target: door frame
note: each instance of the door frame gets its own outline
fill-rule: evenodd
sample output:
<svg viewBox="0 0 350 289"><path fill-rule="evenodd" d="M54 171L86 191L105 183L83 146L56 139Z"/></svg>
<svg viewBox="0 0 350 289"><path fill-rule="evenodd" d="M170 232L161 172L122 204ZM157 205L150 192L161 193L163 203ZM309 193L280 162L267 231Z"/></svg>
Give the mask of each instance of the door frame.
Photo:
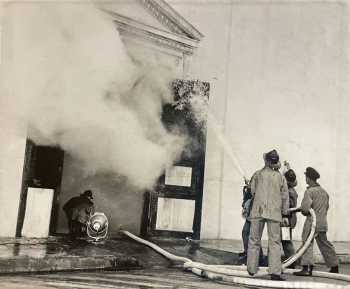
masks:
<svg viewBox="0 0 350 289"><path fill-rule="evenodd" d="M144 204L141 223L141 235L145 237L163 237L184 238L188 237L198 240L200 239L202 212L204 177L206 142L206 128L205 123L197 123L193 118L189 104L185 104L184 109L180 110L174 109L173 105L166 105L163 109L163 114L162 119L164 124L177 124L172 120L179 120L187 129L195 148L192 157L192 149L189 157L184 151L180 161L174 163L174 166L183 166L192 168L191 187L174 186L165 184L165 173L159 178L157 187L151 191L145 192L144 197ZM160 230L156 229L158 198L161 197L194 200L195 204L192 232ZM175 96L175 100L180 102L190 98L192 92L201 91L203 97L209 99L209 93L210 85L206 82L186 80L174 80L173 85ZM193 144L190 144L191 149Z"/></svg>
<svg viewBox="0 0 350 289"><path fill-rule="evenodd" d="M36 153L37 147L47 147L45 146L36 145L31 139L27 138L24 159L24 163L22 177L22 181L18 212L17 219L16 232L15 237L22 237L22 230L25 216L27 201L28 187L35 187L40 188L42 186L34 180L34 176L36 157L37 157ZM52 205L50 222L49 229L49 234L52 235L56 234L58 220L59 206L59 197L61 189L62 173L63 168L64 152L63 150L56 146L46 146L53 149L57 149L59 154L61 154L60 158L60 162L58 164L58 173L59 171L57 182L55 186L46 187L54 190L53 201Z"/></svg>

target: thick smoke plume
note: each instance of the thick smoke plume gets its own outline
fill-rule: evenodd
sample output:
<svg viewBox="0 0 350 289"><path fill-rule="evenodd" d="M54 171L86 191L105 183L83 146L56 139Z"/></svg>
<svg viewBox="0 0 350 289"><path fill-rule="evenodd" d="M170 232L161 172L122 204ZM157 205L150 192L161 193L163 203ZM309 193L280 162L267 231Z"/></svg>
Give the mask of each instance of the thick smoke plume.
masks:
<svg viewBox="0 0 350 289"><path fill-rule="evenodd" d="M184 143L184 138L174 133L167 132L161 122L162 105L172 101L172 94L168 86L171 79L171 73L167 71L155 71L138 68L129 57L124 47L113 22L91 4L56 2L15 2L7 4L4 11L3 39L2 88L1 99L2 111L20 124L29 124L29 135L36 143L48 145L58 145L82 162L87 174L104 173L114 173L127 179L129 183L138 188L150 188L165 167L177 157Z"/></svg>

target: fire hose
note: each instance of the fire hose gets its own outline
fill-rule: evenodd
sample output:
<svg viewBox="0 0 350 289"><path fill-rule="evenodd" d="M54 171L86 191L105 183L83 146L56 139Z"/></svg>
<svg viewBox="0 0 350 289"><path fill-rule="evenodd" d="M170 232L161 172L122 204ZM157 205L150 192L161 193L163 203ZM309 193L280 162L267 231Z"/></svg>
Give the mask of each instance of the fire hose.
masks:
<svg viewBox="0 0 350 289"><path fill-rule="evenodd" d="M255 286L267 288L284 288L323 289L350 289L350 285L333 284L318 282L296 281L274 281L258 278L268 275L267 268L262 268L258 273L251 277L247 272L246 266L222 265L208 265L192 261L191 259L175 255L165 250L153 243L136 236L128 231L120 231L125 235L136 241L145 245L153 249L160 254L171 261L182 262L185 269L191 271L198 276L205 277L214 281L220 281L238 285ZM296 270L286 268L292 264L303 255L313 241L315 235L316 221L316 217L314 212L311 208L310 212L312 219L312 226L307 239L292 257L283 262L282 269L284 273L292 273ZM312 276L350 282L350 276L348 275L317 271L313 271ZM294 208L289 211L297 211L297 208Z"/></svg>

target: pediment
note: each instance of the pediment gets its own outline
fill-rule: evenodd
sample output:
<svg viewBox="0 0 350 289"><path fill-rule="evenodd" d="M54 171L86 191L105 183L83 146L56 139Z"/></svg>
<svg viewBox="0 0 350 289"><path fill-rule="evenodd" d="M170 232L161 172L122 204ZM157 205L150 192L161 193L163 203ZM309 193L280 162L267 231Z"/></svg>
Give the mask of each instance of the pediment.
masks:
<svg viewBox="0 0 350 289"><path fill-rule="evenodd" d="M172 45L177 45L179 49L192 53L192 50L197 47L198 44L203 35L167 3L163 0L116 0L107 2L103 1L97 2L97 5L111 16L117 24L118 28L121 33L133 34L140 38L141 34L150 39L154 39L172 42Z"/></svg>
<svg viewBox="0 0 350 289"><path fill-rule="evenodd" d="M103 8L106 11L112 12L114 14L129 18L143 24L157 28L163 30L167 30L168 32L172 32L149 12L147 10L140 0L128 0L126 1L122 1L102 2L99 6Z"/></svg>

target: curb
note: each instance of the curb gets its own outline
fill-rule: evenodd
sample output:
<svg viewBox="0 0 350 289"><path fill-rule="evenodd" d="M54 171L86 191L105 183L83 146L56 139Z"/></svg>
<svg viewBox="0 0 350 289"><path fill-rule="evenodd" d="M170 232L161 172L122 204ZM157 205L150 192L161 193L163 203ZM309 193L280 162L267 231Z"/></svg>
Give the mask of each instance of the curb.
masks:
<svg viewBox="0 0 350 289"><path fill-rule="evenodd" d="M100 255L98 256L89 257L81 256L53 256L41 258L36 258L24 256L22 257L4 258L0 258L0 274L4 274L34 272L50 272L67 271L90 270L118 270L135 268L140 267L138 260L132 257L117 257L113 255Z"/></svg>

